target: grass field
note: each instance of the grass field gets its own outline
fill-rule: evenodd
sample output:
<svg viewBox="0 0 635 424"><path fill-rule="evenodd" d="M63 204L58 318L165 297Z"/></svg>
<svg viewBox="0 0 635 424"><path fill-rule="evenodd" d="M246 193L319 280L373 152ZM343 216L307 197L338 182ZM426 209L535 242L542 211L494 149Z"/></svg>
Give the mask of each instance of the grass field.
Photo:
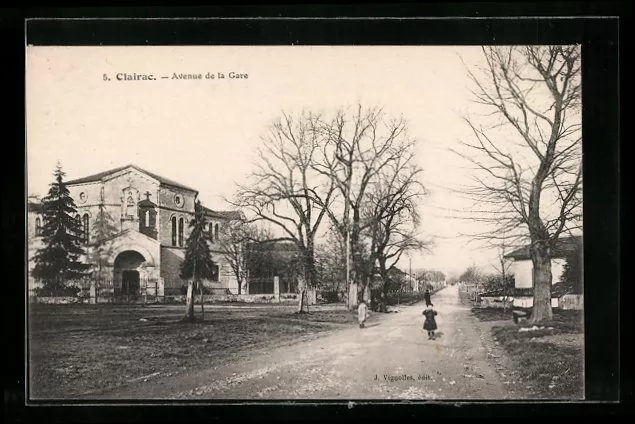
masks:
<svg viewBox="0 0 635 424"><path fill-rule="evenodd" d="M505 312L497 308L473 308L472 312L480 321L509 321L509 324L492 326L492 334L503 347L515 365L514 371L526 384L533 397L554 399L582 399L584 395L584 336L583 311L576 311L553 309L553 322L548 326L531 331L518 331L524 327L528 329L533 327L529 324L517 325L512 323L512 310Z"/></svg>
<svg viewBox="0 0 635 424"><path fill-rule="evenodd" d="M193 323L183 323L184 305L143 306L139 305L118 306L108 305L39 305L30 305L29 326L30 395L34 399L57 399L80 398L83 393L95 392L160 375L166 375L215 365L247 350L293 342L299 338L314 337L341 324L355 323L356 317L341 306L312 307L310 314L295 315L296 305L206 306L205 320ZM197 304L196 314L200 318L200 308Z"/></svg>

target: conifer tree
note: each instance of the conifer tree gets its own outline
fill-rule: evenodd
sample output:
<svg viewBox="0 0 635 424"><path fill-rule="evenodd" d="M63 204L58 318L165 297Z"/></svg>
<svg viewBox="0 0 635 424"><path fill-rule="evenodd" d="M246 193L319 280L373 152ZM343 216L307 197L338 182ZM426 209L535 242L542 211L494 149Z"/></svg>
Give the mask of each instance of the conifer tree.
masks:
<svg viewBox="0 0 635 424"><path fill-rule="evenodd" d="M93 225L93 243L92 250L90 255L91 261L96 267L96 278L98 285L101 280L104 265L106 264L107 259L110 255L112 248L106 243L112 236L116 234L119 230L115 224L114 220L106 208L103 199L102 200L99 205L99 210L95 218Z"/></svg>
<svg viewBox="0 0 635 424"><path fill-rule="evenodd" d="M208 237L205 231L206 221L200 201L197 201L195 205L195 215L189 226L191 230L186 242L186 247L185 258L181 266L180 278L188 279L188 286L186 302L186 314L184 319L188 321L194 321L194 289L198 287L201 294L201 307L203 311L203 290L201 280L206 279L212 279L215 265L211 258L211 254L208 242Z"/></svg>
<svg viewBox="0 0 635 424"><path fill-rule="evenodd" d="M68 280L84 277L89 266L79 259L86 253L83 246L82 225L74 217L77 212L75 204L63 179L65 174L58 162L54 175L54 180L50 185L48 195L42 199L43 215L44 219L42 230L43 246L34 256L35 265L33 271L33 277L42 280L44 285L42 292L52 295L62 295L67 289L66 284Z"/></svg>

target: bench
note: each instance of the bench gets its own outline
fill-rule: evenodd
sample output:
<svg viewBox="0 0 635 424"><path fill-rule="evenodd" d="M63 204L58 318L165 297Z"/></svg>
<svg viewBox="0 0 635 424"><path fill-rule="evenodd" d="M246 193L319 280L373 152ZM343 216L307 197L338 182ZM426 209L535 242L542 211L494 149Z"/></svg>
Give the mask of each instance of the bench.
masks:
<svg viewBox="0 0 635 424"><path fill-rule="evenodd" d="M517 310L515 310L511 313L513 313L513 319L515 323L518 323L523 321L526 320L527 316L526 312Z"/></svg>

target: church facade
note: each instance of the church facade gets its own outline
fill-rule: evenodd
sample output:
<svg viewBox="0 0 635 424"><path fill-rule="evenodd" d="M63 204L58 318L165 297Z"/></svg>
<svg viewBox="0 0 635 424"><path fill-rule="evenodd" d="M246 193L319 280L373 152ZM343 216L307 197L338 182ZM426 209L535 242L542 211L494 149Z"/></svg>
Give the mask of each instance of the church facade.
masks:
<svg viewBox="0 0 635 424"><path fill-rule="evenodd" d="M66 183L77 210L76 219L81 222L87 254L85 260L93 264L94 274L99 273L99 280L111 285L114 295L136 295L150 284L157 295L180 295L188 282L180 278L180 266L185 256L185 244L190 231L189 224L194 216L195 204L199 191L152 173L135 165L128 165L70 181ZM203 284L214 292L238 293L237 281L230 267L220 252L220 236L223 226L232 220L239 220L243 217L238 211L215 211L204 207L208 225L207 229L213 260L217 266L213 278ZM33 265L31 258L42 244L40 233L43 218L40 202L35 198L28 198L28 229L30 269ZM110 224L110 233L96 255L94 239L98 215L102 226L106 217Z"/></svg>

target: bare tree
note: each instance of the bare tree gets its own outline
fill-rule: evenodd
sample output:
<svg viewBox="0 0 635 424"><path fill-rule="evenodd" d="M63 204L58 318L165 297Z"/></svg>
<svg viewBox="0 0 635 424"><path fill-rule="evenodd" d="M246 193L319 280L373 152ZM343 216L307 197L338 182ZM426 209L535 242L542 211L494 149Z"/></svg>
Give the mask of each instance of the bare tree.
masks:
<svg viewBox="0 0 635 424"><path fill-rule="evenodd" d="M345 241L337 232L329 231L325 241L318 246L316 250L316 256L319 278L321 289L329 295L331 300L339 299L340 294L345 291L346 267L346 252Z"/></svg>
<svg viewBox="0 0 635 424"><path fill-rule="evenodd" d="M421 250L427 247L429 243L423 241L417 234L420 219L417 209L417 202L424 194L424 189L418 178L421 171L414 163L414 151L405 151L402 156L387 164L379 174L371 189L368 193L364 208L364 226L370 245L365 272L363 276L365 281L364 286L368 285L377 266L382 282L382 292L384 300L388 298L389 278L388 270L397 264L404 253Z"/></svg>
<svg viewBox="0 0 635 424"><path fill-rule="evenodd" d="M238 284L238 295L242 294L242 287L247 284L247 253L246 248L248 243L258 239L257 229L246 223L244 219L239 220L232 220L223 226L222 233L219 238L219 252L230 266Z"/></svg>
<svg viewBox="0 0 635 424"><path fill-rule="evenodd" d="M475 86L476 101L491 113L477 119L466 118L474 136L474 142L464 144L470 149L469 153L459 153L476 166L475 183L467 192L477 204L472 211L474 219L488 224L489 230L480 236L494 240L507 239L516 243L528 235L533 268L534 306L530 321L535 323L552 320L551 299L551 286L552 280L550 250L563 232L569 232L581 225L581 198L582 176L581 172L580 59L580 46L531 46L527 47L483 47L485 64L480 75L470 70L469 74Z"/></svg>
<svg viewBox="0 0 635 424"><path fill-rule="evenodd" d="M309 113L304 113L294 116L283 113L281 118L277 120L271 125L270 130L262 139L262 146L259 151L260 159L250 177L251 182L240 187L234 204L249 211L253 216L248 222L264 221L270 223L282 233L278 241L286 240L295 243L301 256L302 270L298 279L299 297L298 312L304 312L306 304L306 289L315 285L314 253L315 239L324 216L330 204L334 190L333 182L314 171L315 156L319 146L316 128L320 118Z"/></svg>
<svg viewBox="0 0 635 424"><path fill-rule="evenodd" d="M331 120L320 120L319 131L322 139L321 144L322 153L319 162L314 165L315 170L328 178L337 190L339 203L333 202L332 207L325 208L333 226L350 248L352 259L350 288L348 287L348 307L353 308L357 305L359 289L366 283L363 278L363 241L361 237L363 231L362 212L366 194L376 177L386 166L397 160L414 146L414 141L407 137L406 125L404 119L387 119L380 108L364 108L360 104L354 113L348 114L343 110L338 111Z"/></svg>

